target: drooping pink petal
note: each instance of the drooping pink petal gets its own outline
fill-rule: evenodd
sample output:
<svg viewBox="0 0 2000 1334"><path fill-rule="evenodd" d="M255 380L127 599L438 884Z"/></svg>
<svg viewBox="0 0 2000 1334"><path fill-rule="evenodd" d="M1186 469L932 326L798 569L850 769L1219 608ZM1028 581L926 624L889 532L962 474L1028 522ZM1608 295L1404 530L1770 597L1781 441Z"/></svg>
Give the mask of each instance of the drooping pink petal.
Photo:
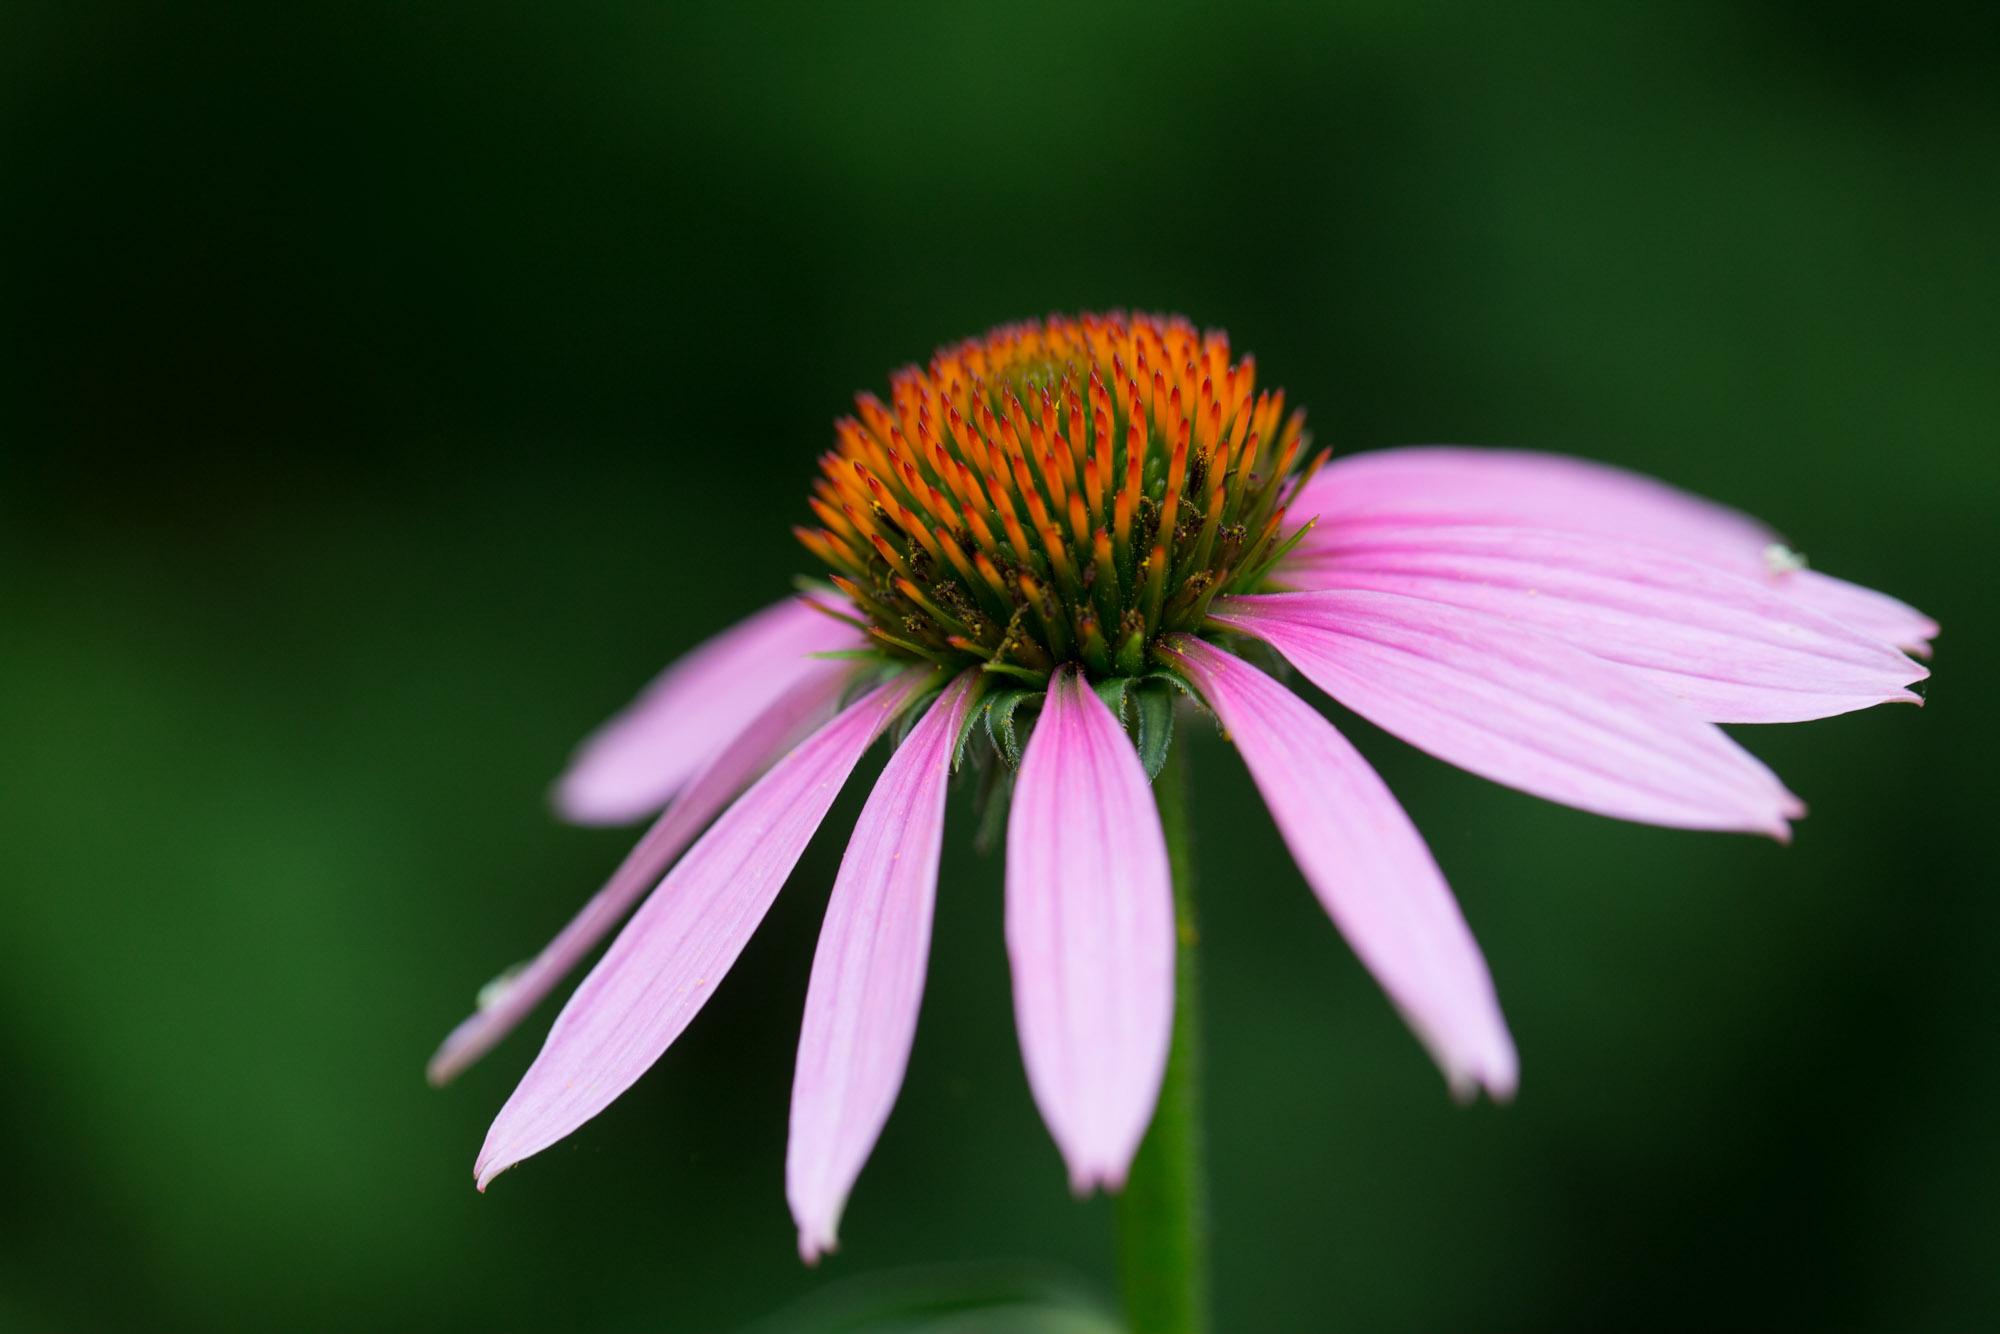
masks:
<svg viewBox="0 0 2000 1334"><path fill-rule="evenodd" d="M1479 612L1389 592L1333 591L1219 599L1210 615L1225 626L1265 640L1342 704L1436 757L1523 791L1601 814L1662 825L1764 832L1782 840L1790 836L1786 819L1804 809L1763 765L1690 709L1625 669L1548 636Z"/></svg>
<svg viewBox="0 0 2000 1334"><path fill-rule="evenodd" d="M809 1265L836 1246L838 1223L849 1193L891 1112L907 1066L924 986L952 755L979 674L969 671L950 684L890 759L857 821L828 904L811 974L793 1088L787 1161L787 1195L799 1232L800 1253Z"/></svg>
<svg viewBox="0 0 2000 1334"><path fill-rule="evenodd" d="M1749 516L1640 474L1579 458L1536 452L1455 446L1417 446L1365 452L1334 460L1321 469L1288 505L1293 520L1320 519L1300 548L1309 552L1347 526L1374 522L1477 525L1540 528L1587 533L1665 547L1761 583L1898 647L1921 654L1938 631L1935 622L1889 596L1795 567L1772 529Z"/></svg>
<svg viewBox="0 0 2000 1334"><path fill-rule="evenodd" d="M1459 1097L1468 1097L1481 1085L1502 1100L1513 1095L1518 1062L1484 959L1441 873L1415 827L1379 776L1329 722L1292 692L1250 664L1190 636L1174 636L1167 645L1242 755L1296 861L1329 915L1436 1059Z"/></svg>
<svg viewBox="0 0 2000 1334"><path fill-rule="evenodd" d="M923 672L913 670L869 691L783 758L717 820L636 912L560 1013L540 1053L490 1129L474 1169L481 1190L496 1174L557 1142L610 1104L654 1063L705 1003L761 921L856 762L923 681Z"/></svg>
<svg viewBox="0 0 2000 1334"><path fill-rule="evenodd" d="M1286 580L1308 589L1377 589L1480 610L1550 634L1627 667L1718 722L1784 722L1823 717L1890 701L1922 702L1903 686L1929 673L1890 645L1752 581L1661 548L1592 535L1466 525L1393 526L1368 523L1337 531L1285 570Z"/></svg>
<svg viewBox="0 0 2000 1334"><path fill-rule="evenodd" d="M769 705L822 663L808 655L863 646L860 632L795 596L770 606L698 646L666 669L628 706L581 743L554 791L554 803L564 818L580 824L622 824L657 812L683 785Z"/></svg>
<svg viewBox="0 0 2000 1334"><path fill-rule="evenodd" d="M848 664L817 659L814 668L752 721L736 739L695 775L619 866L608 881L530 963L482 997L481 1007L451 1032L432 1059L426 1072L433 1086L448 1083L505 1037L631 908L703 829L747 784L832 713L852 672Z"/></svg>
<svg viewBox="0 0 2000 1334"><path fill-rule="evenodd" d="M1032 1094L1068 1166L1072 1190L1120 1189L1157 1102L1171 1037L1175 938L1171 885L1162 829L1144 769L1122 727L1073 665L1057 668L1016 777L1007 837L1005 921L1018 1032Z"/></svg>

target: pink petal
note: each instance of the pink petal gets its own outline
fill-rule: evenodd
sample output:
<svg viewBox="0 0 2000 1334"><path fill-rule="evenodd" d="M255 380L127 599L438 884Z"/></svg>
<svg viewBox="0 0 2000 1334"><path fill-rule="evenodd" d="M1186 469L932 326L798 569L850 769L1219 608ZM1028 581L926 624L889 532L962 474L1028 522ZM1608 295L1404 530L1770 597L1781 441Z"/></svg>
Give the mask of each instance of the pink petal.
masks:
<svg viewBox="0 0 2000 1334"><path fill-rule="evenodd" d="M1664 547L1761 583L1897 647L1921 653L1937 632L1936 622L1891 597L1791 566L1774 531L1751 517L1637 473L1577 458L1543 453L1455 446L1422 446L1363 452L1327 464L1288 505L1293 519L1319 517L1320 522L1302 544L1303 551L1317 547L1343 526L1371 522L1463 524L1552 529L1593 534Z"/></svg>
<svg viewBox="0 0 2000 1334"><path fill-rule="evenodd" d="M925 678L915 669L868 692L786 756L725 812L646 900L564 1007L537 1058L490 1129L474 1170L481 1190L496 1174L555 1143L606 1107L653 1064L705 1003L761 921L854 765Z"/></svg>
<svg viewBox="0 0 2000 1334"><path fill-rule="evenodd" d="M1823 717L1890 701L1922 702L1904 687L1929 672L1889 645L1750 580L1654 546L1545 530L1450 525L1397 527L1368 523L1337 532L1286 571L1287 580L1308 589L1374 589L1472 608L1554 635L1607 660L1622 663L1715 722L1781 722Z"/></svg>
<svg viewBox="0 0 2000 1334"><path fill-rule="evenodd" d="M907 1066L924 985L952 755L979 674L967 671L949 686L890 759L857 821L831 895L812 969L794 1082L787 1163L787 1194L798 1229L801 1255L810 1264L837 1245L837 1228L845 1202L892 1109Z"/></svg>
<svg viewBox="0 0 2000 1334"><path fill-rule="evenodd" d="M749 724L733 743L696 774L615 871L607 883L522 971L509 979L450 1034L429 1063L427 1075L434 1086L449 1082L507 1035L628 911L715 815L759 773L783 755L802 735L830 717L852 672L847 663L819 660L814 668Z"/></svg>
<svg viewBox="0 0 2000 1334"><path fill-rule="evenodd" d="M1751 517L1637 473L1581 459L1545 453L1457 446L1416 446L1359 453L1328 462L1289 505L1289 513L1300 520L1317 514L1321 521L1308 546L1345 522L1372 520L1547 528L1592 533L1644 542L1727 563L1761 556L1776 534Z"/></svg>
<svg viewBox="0 0 2000 1334"><path fill-rule="evenodd" d="M1173 1013L1175 932L1170 878L1162 830L1144 769L1122 727L1073 666L1058 667L1019 768L1008 829L1005 916L1017 1025L1032 1094L1068 1165L1072 1189L1081 1195L1096 1185L1119 1190L1153 1113L1167 1059Z"/></svg>
<svg viewBox="0 0 2000 1334"><path fill-rule="evenodd" d="M863 646L859 632L795 596L769 607L696 647L657 677L634 702L594 732L580 746L555 789L554 802L565 819L584 824L622 824L657 812L681 787L770 704L822 664L809 655Z"/></svg>
<svg viewBox="0 0 2000 1334"><path fill-rule="evenodd" d="M1787 818L1803 809L1766 768L1708 722L1627 670L1554 639L1481 613L1388 592L1337 591L1220 599L1211 614L1216 622L1267 641L1340 703L1436 757L1520 790L1602 814L1669 826L1757 831L1788 838Z"/></svg>
<svg viewBox="0 0 2000 1334"><path fill-rule="evenodd" d="M1193 637L1175 635L1166 643L1240 752L1306 879L1337 926L1443 1068L1455 1092L1466 1098L1481 1084L1499 1099L1511 1096L1517 1083L1517 1060L1484 959L1423 839L1379 776L1323 716L1257 668Z"/></svg>
<svg viewBox="0 0 2000 1334"><path fill-rule="evenodd" d="M1809 569L1800 569L1773 576L1775 584L1787 597L1826 614L1858 630L1926 658L1931 654L1930 640L1937 637L1940 629L1937 622L1910 606L1886 594Z"/></svg>

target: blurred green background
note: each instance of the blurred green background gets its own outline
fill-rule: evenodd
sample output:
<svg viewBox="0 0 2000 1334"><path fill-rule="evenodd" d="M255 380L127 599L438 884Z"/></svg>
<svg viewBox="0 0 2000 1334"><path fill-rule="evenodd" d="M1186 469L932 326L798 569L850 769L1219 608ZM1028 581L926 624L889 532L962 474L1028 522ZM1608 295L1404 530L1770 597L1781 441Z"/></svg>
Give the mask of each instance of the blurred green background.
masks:
<svg viewBox="0 0 2000 1334"><path fill-rule="evenodd" d="M2000 1055L1995 558L2000 519L2000 8L1848 5L714 7L451 4L6 4L0 33L0 1327L707 1329L747 1322L829 1281L902 1265L1009 1256L1045 1259L1109 1290L1109 1207L1075 1203L1025 1090L1008 1005L998 860L974 857L966 806L954 806L931 979L907 1088L845 1219L845 1250L814 1273L798 1265L781 1185L787 1095L808 963L857 783L713 1005L635 1091L569 1141L475 1195L469 1170L485 1126L541 1040L552 1006L454 1088L428 1090L421 1065L488 976L534 951L615 863L631 835L560 827L543 799L571 744L680 650L778 593L808 562L787 536L832 417L893 366L1005 318L1122 303L1226 325L1337 449L1444 440L1575 451L1637 467L1768 517L1824 568L1911 599L1945 624L1928 705L1740 734L1814 806L1794 846L1617 824L1537 802L1449 769L1343 716L1428 836L1490 958L1524 1061L1518 1102L1462 1110L1304 890L1235 757L1211 736L1192 742L1206 904L1218 1313L1223 1328L1973 1328L2000 1320Z"/></svg>

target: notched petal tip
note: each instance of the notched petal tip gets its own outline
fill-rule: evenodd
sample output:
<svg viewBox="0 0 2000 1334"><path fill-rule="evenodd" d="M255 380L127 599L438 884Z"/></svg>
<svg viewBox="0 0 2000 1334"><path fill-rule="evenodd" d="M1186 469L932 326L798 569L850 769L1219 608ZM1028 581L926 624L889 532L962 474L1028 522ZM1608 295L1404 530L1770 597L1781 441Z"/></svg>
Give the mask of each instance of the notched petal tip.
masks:
<svg viewBox="0 0 2000 1334"><path fill-rule="evenodd" d="M832 1229L821 1230L802 1227L799 1232L798 1247L801 1262L810 1268L817 1268L822 1257L838 1252L839 1242Z"/></svg>
<svg viewBox="0 0 2000 1334"><path fill-rule="evenodd" d="M1497 1053L1481 1080L1488 1097L1497 1105L1504 1106L1510 1104L1518 1092L1519 1082L1519 1066L1518 1055L1508 1036L1504 1050Z"/></svg>
<svg viewBox="0 0 2000 1334"><path fill-rule="evenodd" d="M476 1189L483 1194L496 1178L518 1166L525 1156L504 1157L489 1148L483 1148L475 1162L474 1172Z"/></svg>
<svg viewBox="0 0 2000 1334"><path fill-rule="evenodd" d="M1503 1080L1492 1076L1481 1076L1469 1073L1459 1073L1447 1077L1447 1085L1453 1101L1461 1107L1470 1107L1477 1102L1482 1091L1495 1106L1505 1106L1511 1103L1518 1088L1512 1076Z"/></svg>
<svg viewBox="0 0 2000 1334"><path fill-rule="evenodd" d="M1792 843L1795 833L1792 822L1804 817L1807 812L1804 802L1786 792L1780 814L1773 814L1764 825L1739 831L1767 837L1782 847L1788 846Z"/></svg>
<svg viewBox="0 0 2000 1334"><path fill-rule="evenodd" d="M1519 1066L1517 1050L1503 1019L1487 1026L1475 1042L1450 1051L1439 1039L1436 1029L1408 1007L1392 999L1398 1014L1417 1036L1445 1078L1450 1096L1458 1106L1469 1107L1483 1091L1496 1106L1511 1103L1518 1089Z"/></svg>
<svg viewBox="0 0 2000 1334"><path fill-rule="evenodd" d="M1458 1077L1468 1085L1468 1092L1460 1099L1463 1104L1473 1101L1482 1089L1494 1104L1502 1106L1510 1104L1518 1091L1519 1075L1518 1054L1510 1035L1503 1026L1495 1034L1493 1048L1485 1053L1478 1067L1464 1069ZM1458 1092L1454 1080L1454 1096Z"/></svg>
<svg viewBox="0 0 2000 1334"><path fill-rule="evenodd" d="M1068 1169L1069 1188L1073 1196L1079 1200L1087 1200L1100 1188L1108 1194L1116 1195L1122 1192L1128 1180L1130 1161L1119 1167L1101 1165L1071 1165Z"/></svg>

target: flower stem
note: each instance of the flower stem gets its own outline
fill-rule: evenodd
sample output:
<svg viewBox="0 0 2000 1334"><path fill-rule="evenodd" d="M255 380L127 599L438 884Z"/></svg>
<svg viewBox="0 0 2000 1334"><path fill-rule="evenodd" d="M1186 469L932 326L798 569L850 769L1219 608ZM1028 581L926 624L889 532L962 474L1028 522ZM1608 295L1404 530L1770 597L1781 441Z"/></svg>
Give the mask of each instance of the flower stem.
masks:
<svg viewBox="0 0 2000 1334"><path fill-rule="evenodd" d="M1169 1057L1155 1117L1136 1157L1118 1204L1119 1259L1128 1327L1137 1334L1193 1334L1208 1327L1209 1278L1207 1188L1203 1139L1196 924L1185 743L1171 749L1153 785L1169 856L1177 925L1176 1001Z"/></svg>

